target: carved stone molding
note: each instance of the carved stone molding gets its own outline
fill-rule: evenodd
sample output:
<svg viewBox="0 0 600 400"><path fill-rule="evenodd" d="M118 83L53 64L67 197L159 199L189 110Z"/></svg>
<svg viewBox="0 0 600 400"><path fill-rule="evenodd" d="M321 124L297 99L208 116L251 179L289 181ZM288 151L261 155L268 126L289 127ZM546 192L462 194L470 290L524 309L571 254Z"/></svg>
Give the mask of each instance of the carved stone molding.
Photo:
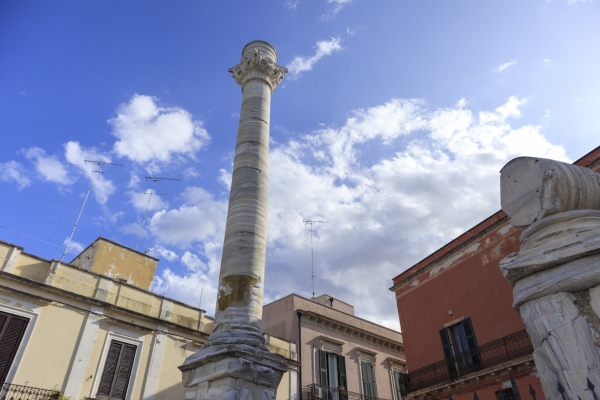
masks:
<svg viewBox="0 0 600 400"><path fill-rule="evenodd" d="M348 337L368 343L384 349L400 353L404 350L403 345L397 342L381 336L329 318L315 313L305 311L302 315L302 322L317 327L327 330L333 333Z"/></svg>
<svg viewBox="0 0 600 400"><path fill-rule="evenodd" d="M275 63L274 58L265 51L254 48L249 51L244 53L241 62L237 65L229 69L237 83L243 86L249 79L260 79L266 81L272 90L282 81L284 74L289 71L285 68Z"/></svg>

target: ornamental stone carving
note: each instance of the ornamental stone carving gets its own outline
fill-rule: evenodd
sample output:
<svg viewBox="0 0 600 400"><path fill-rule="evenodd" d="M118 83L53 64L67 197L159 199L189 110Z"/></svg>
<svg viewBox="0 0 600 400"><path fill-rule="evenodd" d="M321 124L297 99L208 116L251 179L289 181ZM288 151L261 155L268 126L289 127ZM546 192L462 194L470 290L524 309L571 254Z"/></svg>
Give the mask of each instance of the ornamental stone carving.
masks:
<svg viewBox="0 0 600 400"><path fill-rule="evenodd" d="M596 399L600 391L600 174L585 168L546 159L523 157L511 161L501 171L501 203L513 226L523 229L520 239L520 251L504 258L500 263L500 269L513 288L513 307L519 311L534 345L534 358L546 398ZM590 383L596 387L596 393L592 393ZM565 394L558 392L561 387Z"/></svg>
<svg viewBox="0 0 600 400"><path fill-rule="evenodd" d="M284 75L289 70L275 63L276 57L276 53L272 46L265 42L259 41L254 41L252 47L246 46L242 53L242 59L239 64L229 69L237 83L243 86L248 80L255 79L261 79L267 82L272 90L282 81Z"/></svg>

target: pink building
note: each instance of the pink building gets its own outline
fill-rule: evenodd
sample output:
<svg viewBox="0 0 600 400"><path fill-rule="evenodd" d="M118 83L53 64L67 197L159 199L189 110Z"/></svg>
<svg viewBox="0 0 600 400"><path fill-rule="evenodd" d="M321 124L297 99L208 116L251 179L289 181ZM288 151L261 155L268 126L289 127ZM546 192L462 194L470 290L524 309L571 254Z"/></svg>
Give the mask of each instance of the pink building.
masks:
<svg viewBox="0 0 600 400"><path fill-rule="evenodd" d="M357 399L375 399L401 400L400 390L401 374L406 372L402 335L398 332L376 324L355 316L353 306L325 294L313 299L308 299L295 294L291 294L264 306L263 311L262 330L267 334L296 343L299 363L296 370L290 372L290 380L296 382L295 391L302 400L315 399L334 400Z"/></svg>

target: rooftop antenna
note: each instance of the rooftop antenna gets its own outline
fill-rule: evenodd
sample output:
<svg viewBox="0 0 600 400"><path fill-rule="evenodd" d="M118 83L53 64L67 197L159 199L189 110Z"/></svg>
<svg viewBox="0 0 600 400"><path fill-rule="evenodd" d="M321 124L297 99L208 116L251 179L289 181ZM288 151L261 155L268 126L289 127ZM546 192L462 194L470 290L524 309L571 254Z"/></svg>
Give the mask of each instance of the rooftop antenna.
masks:
<svg viewBox="0 0 600 400"><path fill-rule="evenodd" d="M316 278L314 272L314 257L313 236L314 224L321 223L326 223L329 221L319 220L311 220L305 219L304 218L303 223L310 225L311 247L311 270L312 292L312 298L316 297L315 296L315 286Z"/></svg>
<svg viewBox="0 0 600 400"><path fill-rule="evenodd" d="M82 214L85 205L93 185L93 175L90 180L90 184L87 191L82 205L77 218L67 242L65 249L63 253L60 261L63 261L71 242L79 220ZM103 174L103 171L99 168L102 166L124 166L121 164L111 163L102 161L84 160L86 167L88 163L96 166L96 169L92 171L95 174Z"/></svg>
<svg viewBox="0 0 600 400"><path fill-rule="evenodd" d="M144 214L143 219L141 223L140 230L137 239L136 243L135 250L137 250L139 243L140 238L142 233L150 202L153 195L156 194L154 189L157 182L162 181L180 181L180 179L173 178L169 178L153 177L146 176L145 178L147 182L152 181L153 183L152 189L148 192L144 192L143 194L150 194L149 198Z"/></svg>
<svg viewBox="0 0 600 400"><path fill-rule="evenodd" d="M201 309L202 298L203 294L203 287L202 287L199 301L199 305L198 308Z"/></svg>

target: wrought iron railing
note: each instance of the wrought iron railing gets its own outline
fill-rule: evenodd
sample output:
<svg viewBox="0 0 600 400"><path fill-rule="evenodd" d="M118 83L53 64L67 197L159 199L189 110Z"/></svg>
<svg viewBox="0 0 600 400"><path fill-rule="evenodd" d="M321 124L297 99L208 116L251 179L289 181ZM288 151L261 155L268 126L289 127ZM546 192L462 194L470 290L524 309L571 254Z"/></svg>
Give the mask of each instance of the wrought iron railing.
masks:
<svg viewBox="0 0 600 400"><path fill-rule="evenodd" d="M326 386L316 384L313 384L302 387L302 395L301 400L386 400L374 396L364 395L363 394Z"/></svg>
<svg viewBox="0 0 600 400"><path fill-rule="evenodd" d="M529 335L523 330L485 344L458 355L410 372L403 376L403 395L415 391L439 384L447 383L466 375L532 354L534 349Z"/></svg>
<svg viewBox="0 0 600 400"><path fill-rule="evenodd" d="M55 390L50 390L4 383L0 390L0 400L54 400L59 399L61 393Z"/></svg>

